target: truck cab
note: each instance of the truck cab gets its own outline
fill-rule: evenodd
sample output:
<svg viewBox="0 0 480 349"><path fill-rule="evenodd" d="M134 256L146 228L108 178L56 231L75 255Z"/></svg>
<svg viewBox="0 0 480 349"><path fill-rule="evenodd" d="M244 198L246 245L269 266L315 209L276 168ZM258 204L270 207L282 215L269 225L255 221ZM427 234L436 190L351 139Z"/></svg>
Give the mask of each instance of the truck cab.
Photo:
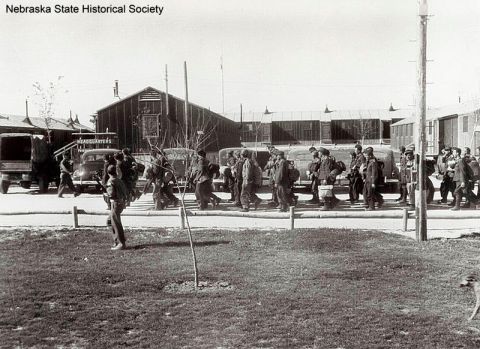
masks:
<svg viewBox="0 0 480 349"><path fill-rule="evenodd" d="M46 141L40 136L24 133L5 133L0 135L0 192L6 194L11 184L18 184L24 188L29 189L32 183L38 184L40 192L46 192L50 181L58 181L58 165L54 159L50 148Z"/></svg>

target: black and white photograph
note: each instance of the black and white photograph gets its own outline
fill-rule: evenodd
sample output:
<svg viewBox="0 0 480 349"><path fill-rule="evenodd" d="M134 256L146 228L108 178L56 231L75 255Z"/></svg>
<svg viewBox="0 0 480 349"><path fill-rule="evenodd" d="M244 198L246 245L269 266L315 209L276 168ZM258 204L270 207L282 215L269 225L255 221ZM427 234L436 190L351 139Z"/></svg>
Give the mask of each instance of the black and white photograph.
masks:
<svg viewBox="0 0 480 349"><path fill-rule="evenodd" d="M370 349L375 348L480 348L480 2L476 0L261 0L1 0L0 15L0 348L218 348Z"/></svg>

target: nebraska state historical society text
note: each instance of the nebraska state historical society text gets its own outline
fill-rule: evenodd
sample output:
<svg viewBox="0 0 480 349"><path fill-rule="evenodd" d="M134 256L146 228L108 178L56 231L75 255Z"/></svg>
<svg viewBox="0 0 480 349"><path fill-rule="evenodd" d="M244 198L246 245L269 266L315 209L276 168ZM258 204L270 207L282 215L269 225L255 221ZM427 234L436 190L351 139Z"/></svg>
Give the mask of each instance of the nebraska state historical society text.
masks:
<svg viewBox="0 0 480 349"><path fill-rule="evenodd" d="M87 4L78 6L76 5L67 5L57 4L52 6L48 5L42 5L28 6L7 4L5 9L6 13L17 14L53 14L51 13L60 14L123 14L127 13L136 14L156 14L161 15L165 7L156 5L137 5L133 4L116 6L110 5L106 6Z"/></svg>

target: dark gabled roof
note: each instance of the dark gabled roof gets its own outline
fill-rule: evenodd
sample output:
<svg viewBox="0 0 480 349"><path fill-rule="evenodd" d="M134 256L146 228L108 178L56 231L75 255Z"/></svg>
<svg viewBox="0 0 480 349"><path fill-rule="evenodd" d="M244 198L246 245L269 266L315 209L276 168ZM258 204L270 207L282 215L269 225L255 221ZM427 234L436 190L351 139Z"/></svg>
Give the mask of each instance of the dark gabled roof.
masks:
<svg viewBox="0 0 480 349"><path fill-rule="evenodd" d="M7 128L20 129L31 130L46 129L46 123L44 118L40 117L29 117L27 120L27 117L22 115L0 114L0 128ZM88 132L93 132L93 129L79 123L71 122L67 120L58 119L54 118L50 118L48 127L52 130L75 131L81 130Z"/></svg>
<svg viewBox="0 0 480 349"><path fill-rule="evenodd" d="M102 111L126 100L140 94L149 90L153 90L161 94L165 94L165 92L157 89L150 86L148 86L148 87L122 98L102 108L97 110L97 114L98 113ZM197 107L197 108L208 109L197 104L193 103L189 101L189 105ZM229 121L233 121L232 120L224 116L213 111L210 111L213 113ZM178 100L184 102L184 100L169 93L168 96L170 97Z"/></svg>

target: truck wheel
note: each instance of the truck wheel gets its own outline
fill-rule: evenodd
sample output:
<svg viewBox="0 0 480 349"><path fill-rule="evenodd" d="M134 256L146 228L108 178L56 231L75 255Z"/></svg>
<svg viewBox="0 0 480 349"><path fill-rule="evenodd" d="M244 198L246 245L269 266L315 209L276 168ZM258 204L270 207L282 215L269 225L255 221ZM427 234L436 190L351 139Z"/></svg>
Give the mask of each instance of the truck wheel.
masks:
<svg viewBox="0 0 480 349"><path fill-rule="evenodd" d="M21 181L20 184L21 187L25 189L30 189L31 187L31 182L29 181Z"/></svg>
<svg viewBox="0 0 480 349"><path fill-rule="evenodd" d="M41 177L40 176L38 186L39 184L39 189L40 193L46 193L48 190L49 183L47 178L43 177Z"/></svg>
<svg viewBox="0 0 480 349"><path fill-rule="evenodd" d="M8 181L1 181L0 184L0 192L3 194L7 194L10 184Z"/></svg>

